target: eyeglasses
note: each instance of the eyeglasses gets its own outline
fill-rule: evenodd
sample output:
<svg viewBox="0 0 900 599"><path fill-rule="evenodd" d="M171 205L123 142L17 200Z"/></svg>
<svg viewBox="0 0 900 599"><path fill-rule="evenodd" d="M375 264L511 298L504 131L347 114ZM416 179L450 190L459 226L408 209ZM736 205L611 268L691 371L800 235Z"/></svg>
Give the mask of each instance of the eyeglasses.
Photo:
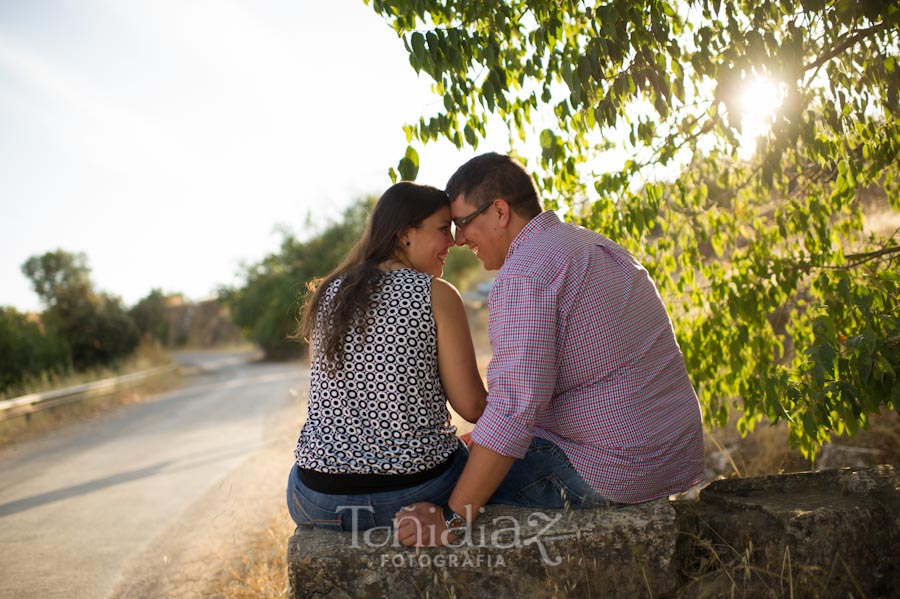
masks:
<svg viewBox="0 0 900 599"><path fill-rule="evenodd" d="M457 230L458 230L465 226L485 211L492 206L493 202L489 202L484 206L476 210L468 215L463 217L455 218L451 219Z"/></svg>

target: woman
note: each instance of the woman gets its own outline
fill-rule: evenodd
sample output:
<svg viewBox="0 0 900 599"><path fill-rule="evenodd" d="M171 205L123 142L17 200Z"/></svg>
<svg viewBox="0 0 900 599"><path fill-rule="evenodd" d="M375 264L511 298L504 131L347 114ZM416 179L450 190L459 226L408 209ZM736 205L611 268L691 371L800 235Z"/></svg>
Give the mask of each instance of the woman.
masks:
<svg viewBox="0 0 900 599"><path fill-rule="evenodd" d="M461 298L454 287L439 278L452 241L449 199L440 189L403 181L390 187L375 205L365 233L343 263L317 285L307 303L298 336L310 340L311 378L308 419L301 430L287 489L288 509L297 524L340 530L359 530L391 524L396 512L404 506L421 500L445 505L468 456L449 421L447 400L459 415L474 423L484 410L486 392L476 366L474 351Z"/></svg>

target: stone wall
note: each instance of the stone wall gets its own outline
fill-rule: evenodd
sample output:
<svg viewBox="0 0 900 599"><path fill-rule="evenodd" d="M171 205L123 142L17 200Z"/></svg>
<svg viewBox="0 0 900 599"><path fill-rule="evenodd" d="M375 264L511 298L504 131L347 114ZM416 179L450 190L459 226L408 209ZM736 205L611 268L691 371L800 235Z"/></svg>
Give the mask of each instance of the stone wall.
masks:
<svg viewBox="0 0 900 599"><path fill-rule="evenodd" d="M288 545L291 596L300 599L324 597L379 598L470 597L498 599L560 598L847 597L900 597L900 468L884 466L868 469L853 469L718 481L707 486L696 501L661 500L614 510L559 511L489 506L468 537L451 548L408 549L398 546L384 528L358 534L298 529Z"/></svg>

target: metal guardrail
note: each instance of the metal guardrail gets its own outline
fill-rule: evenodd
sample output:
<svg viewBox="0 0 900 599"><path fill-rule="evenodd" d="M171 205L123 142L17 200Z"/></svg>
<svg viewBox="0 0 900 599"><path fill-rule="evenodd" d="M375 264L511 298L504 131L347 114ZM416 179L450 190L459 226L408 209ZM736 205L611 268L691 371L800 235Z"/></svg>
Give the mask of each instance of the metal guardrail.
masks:
<svg viewBox="0 0 900 599"><path fill-rule="evenodd" d="M143 380L176 370L178 366L173 364L117 377L112 377L98 381L52 391L27 395L0 402L0 421L20 416L26 416L38 411L68 403L82 400L91 397L96 397L110 394L118 390L125 389Z"/></svg>

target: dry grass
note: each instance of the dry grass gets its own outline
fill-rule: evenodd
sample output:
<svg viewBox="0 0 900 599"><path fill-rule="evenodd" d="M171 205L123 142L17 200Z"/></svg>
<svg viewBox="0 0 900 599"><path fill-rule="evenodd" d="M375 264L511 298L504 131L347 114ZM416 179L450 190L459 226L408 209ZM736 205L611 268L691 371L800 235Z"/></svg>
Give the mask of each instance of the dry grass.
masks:
<svg viewBox="0 0 900 599"><path fill-rule="evenodd" d="M157 341L144 339L135 350L132 355L110 366L94 368L82 371L66 373L61 375L47 372L38 377L28 379L13 390L5 393L0 393L0 401L19 396L55 390L140 371L171 363L171 359Z"/></svg>
<svg viewBox="0 0 900 599"><path fill-rule="evenodd" d="M800 452L790 447L788 429L784 422L772 426L761 423L749 434L742 439L733 424L725 429L707 430L705 435L708 472L717 477L744 477L805 471L815 469L846 467L863 467L886 463L900 464L900 415L893 411L885 410L880 414L869 415L868 425L852 437L848 435L834 436L821 452L814 463L802 457Z"/></svg>
<svg viewBox="0 0 900 599"><path fill-rule="evenodd" d="M708 471L715 477L744 477L810 470L813 464L804 459L799 452L791 449L789 445L789 432L784 422L771 426L761 423L749 434L742 439L733 424L723 429L705 429L705 453Z"/></svg>
<svg viewBox="0 0 900 599"><path fill-rule="evenodd" d="M273 518L265 529L257 531L252 537L245 551L239 561L231 566L230 578L223 586L210 590L210 596L219 599L280 599L288 597L286 550L287 541L293 533L295 525L285 510L282 510L277 517Z"/></svg>

